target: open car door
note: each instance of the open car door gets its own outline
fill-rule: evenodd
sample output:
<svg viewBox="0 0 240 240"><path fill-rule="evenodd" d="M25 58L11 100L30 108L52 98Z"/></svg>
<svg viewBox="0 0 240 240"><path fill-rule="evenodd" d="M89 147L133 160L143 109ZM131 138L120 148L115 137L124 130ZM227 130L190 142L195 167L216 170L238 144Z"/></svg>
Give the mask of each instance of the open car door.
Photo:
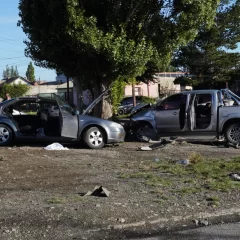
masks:
<svg viewBox="0 0 240 240"><path fill-rule="evenodd" d="M54 93L54 98L55 98L58 104L59 108L59 121L60 133L62 137L75 138L77 138L78 130L78 117L75 113L74 115L74 111L70 105L66 102L59 96L55 94Z"/></svg>
<svg viewBox="0 0 240 240"><path fill-rule="evenodd" d="M195 105L195 101L196 95L191 95L190 98L189 105L187 113L187 121L188 125L187 123L188 129L189 131L193 131L195 127L196 123Z"/></svg>

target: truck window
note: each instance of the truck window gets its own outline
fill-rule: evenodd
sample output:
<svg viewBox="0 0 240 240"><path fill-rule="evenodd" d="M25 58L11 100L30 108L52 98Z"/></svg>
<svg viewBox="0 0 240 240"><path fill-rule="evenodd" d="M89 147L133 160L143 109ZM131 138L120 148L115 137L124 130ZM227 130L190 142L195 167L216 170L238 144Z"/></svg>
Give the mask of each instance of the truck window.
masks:
<svg viewBox="0 0 240 240"><path fill-rule="evenodd" d="M157 104L157 109L163 110L176 109L180 109L180 107L181 105L186 103L186 95L180 94L175 94L177 95L173 95L167 98L158 105Z"/></svg>

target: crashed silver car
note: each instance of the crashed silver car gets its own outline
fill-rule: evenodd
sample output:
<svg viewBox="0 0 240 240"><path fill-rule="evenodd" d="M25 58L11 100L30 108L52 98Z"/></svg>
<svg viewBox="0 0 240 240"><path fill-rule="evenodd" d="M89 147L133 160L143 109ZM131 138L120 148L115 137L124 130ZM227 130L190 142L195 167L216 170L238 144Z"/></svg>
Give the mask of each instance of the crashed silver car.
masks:
<svg viewBox="0 0 240 240"><path fill-rule="evenodd" d="M166 137L171 136L204 136L215 137L219 139L225 138L228 143L235 144L240 144L240 97L227 89L221 90L201 90L187 91L172 95L157 104L153 108L141 111L131 116L130 127L139 141L145 141L152 137L146 133L155 133L155 139L162 136Z"/></svg>
<svg viewBox="0 0 240 240"><path fill-rule="evenodd" d="M124 141L125 133L124 128L118 123L86 115L100 101L105 93L101 94L81 115L66 102L56 94L39 95L38 97L22 97L16 98L0 103L0 146L6 146L11 144L15 141L22 141L27 140L31 142L37 141L48 142L80 142L81 139L87 147L94 149L102 148L106 143L116 143ZM19 114L13 114L17 112Z"/></svg>

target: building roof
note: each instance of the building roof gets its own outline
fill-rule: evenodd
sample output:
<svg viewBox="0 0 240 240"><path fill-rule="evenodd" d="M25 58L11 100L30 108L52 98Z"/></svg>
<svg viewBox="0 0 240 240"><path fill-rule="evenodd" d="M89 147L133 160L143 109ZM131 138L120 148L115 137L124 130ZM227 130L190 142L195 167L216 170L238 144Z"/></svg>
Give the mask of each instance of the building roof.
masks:
<svg viewBox="0 0 240 240"><path fill-rule="evenodd" d="M59 85L59 82L57 81L52 81L46 82L47 81L44 82L40 82L40 85Z"/></svg>
<svg viewBox="0 0 240 240"><path fill-rule="evenodd" d="M56 88L59 89L67 89L67 83L65 83L60 85ZM73 88L73 81L69 81L69 88Z"/></svg>
<svg viewBox="0 0 240 240"><path fill-rule="evenodd" d="M25 78L21 77L14 77L12 78L6 79L6 78L1 80L0 83L0 85L4 84L7 83L5 84L10 84L17 80L17 79L21 79L22 81L26 82L26 84L34 85L32 84L35 84L29 81Z"/></svg>

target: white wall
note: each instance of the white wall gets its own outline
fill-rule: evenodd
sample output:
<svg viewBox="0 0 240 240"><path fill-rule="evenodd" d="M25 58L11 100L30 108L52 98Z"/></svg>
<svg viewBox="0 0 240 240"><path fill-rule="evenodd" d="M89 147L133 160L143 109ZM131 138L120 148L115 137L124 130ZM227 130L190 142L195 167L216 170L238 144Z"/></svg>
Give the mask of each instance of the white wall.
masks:
<svg viewBox="0 0 240 240"><path fill-rule="evenodd" d="M57 91L56 87L58 86L55 85L40 85L36 86L31 86L30 90L25 94L28 95L36 95L42 93L56 93Z"/></svg>

